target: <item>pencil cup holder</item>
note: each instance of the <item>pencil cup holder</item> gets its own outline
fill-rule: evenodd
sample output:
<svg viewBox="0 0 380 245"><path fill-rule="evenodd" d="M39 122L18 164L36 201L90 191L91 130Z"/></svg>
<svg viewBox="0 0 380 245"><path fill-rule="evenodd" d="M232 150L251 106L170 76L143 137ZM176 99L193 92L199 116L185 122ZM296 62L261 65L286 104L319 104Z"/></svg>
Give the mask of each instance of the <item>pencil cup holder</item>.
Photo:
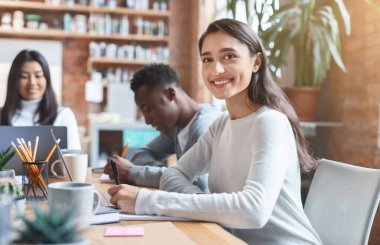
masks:
<svg viewBox="0 0 380 245"><path fill-rule="evenodd" d="M27 200L47 200L48 171L48 162L44 161L38 161L34 162L23 162L22 165L23 174L22 177L22 182L24 195L26 196Z"/></svg>

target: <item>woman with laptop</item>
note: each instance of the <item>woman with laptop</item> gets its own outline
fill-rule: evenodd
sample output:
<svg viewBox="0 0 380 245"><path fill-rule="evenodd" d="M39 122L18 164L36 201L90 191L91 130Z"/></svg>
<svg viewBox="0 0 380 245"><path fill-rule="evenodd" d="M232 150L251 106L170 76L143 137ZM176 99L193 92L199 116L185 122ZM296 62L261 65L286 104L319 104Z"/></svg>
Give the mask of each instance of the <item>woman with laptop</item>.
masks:
<svg viewBox="0 0 380 245"><path fill-rule="evenodd" d="M42 125L67 126L68 148L81 150L77 123L75 116L71 109L58 106L57 100L51 82L50 72L48 64L46 60L38 51L32 50L22 50L13 61L10 70L7 83L7 91L5 103L1 110L0 121L0 125L23 126L35 126Z"/></svg>

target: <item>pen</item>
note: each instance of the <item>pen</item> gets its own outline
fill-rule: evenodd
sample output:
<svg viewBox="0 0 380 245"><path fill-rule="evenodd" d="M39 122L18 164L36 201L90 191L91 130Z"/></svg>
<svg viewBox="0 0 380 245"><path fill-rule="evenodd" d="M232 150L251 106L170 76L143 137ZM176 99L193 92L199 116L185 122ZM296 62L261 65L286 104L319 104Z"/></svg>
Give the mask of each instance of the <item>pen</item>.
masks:
<svg viewBox="0 0 380 245"><path fill-rule="evenodd" d="M114 175L115 180L115 184L118 185L120 184L119 174L118 169L116 165L116 162L112 159L111 158L110 162Z"/></svg>

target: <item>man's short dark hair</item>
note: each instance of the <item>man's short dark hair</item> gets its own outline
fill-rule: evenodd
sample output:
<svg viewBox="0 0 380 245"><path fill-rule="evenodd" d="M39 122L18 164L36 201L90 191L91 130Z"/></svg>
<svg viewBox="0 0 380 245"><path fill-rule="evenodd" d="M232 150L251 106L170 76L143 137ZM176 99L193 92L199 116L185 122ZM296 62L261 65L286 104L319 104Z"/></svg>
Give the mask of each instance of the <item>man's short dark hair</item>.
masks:
<svg viewBox="0 0 380 245"><path fill-rule="evenodd" d="M146 85L151 88L155 88L163 86L169 84L174 84L175 86L179 86L179 77L176 71L168 65L164 64L152 64L146 66L140 70L136 72L131 80L131 88L133 92L136 92L141 86Z"/></svg>

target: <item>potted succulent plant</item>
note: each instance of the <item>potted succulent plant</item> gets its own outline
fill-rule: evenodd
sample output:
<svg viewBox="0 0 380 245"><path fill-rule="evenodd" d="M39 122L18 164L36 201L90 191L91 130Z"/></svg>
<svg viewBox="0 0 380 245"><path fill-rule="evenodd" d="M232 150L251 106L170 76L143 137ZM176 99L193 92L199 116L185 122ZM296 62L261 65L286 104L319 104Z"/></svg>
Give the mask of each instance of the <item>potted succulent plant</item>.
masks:
<svg viewBox="0 0 380 245"><path fill-rule="evenodd" d="M25 225L23 229L19 230L19 234L20 238L14 244L57 244L84 245L88 244L88 241L79 235L79 231L77 227L76 222L71 222L74 218L74 209L69 209L64 212L57 210L52 209L45 211L38 207L39 206L34 206L33 210L35 214L33 219L31 219L24 217L23 221Z"/></svg>
<svg viewBox="0 0 380 245"><path fill-rule="evenodd" d="M14 156L15 152L13 151L11 151L11 146L6 149L7 150L0 151L0 178L5 177L14 177L15 173L14 174L14 170L8 170L4 169L5 166L10 159Z"/></svg>
<svg viewBox="0 0 380 245"><path fill-rule="evenodd" d="M6 194L12 197L16 211L17 218L18 217L22 217L24 213L25 203L26 199L24 195L21 187L17 184L15 179L13 178L0 178L0 194Z"/></svg>
<svg viewBox="0 0 380 245"><path fill-rule="evenodd" d="M269 19L270 27L264 30L261 36L266 47L270 52L269 58L272 70L275 73L279 70L286 60L289 51L293 50L294 54L295 80L295 86L296 90L304 90L309 94L305 97L301 97L301 105L295 104L296 102L290 98L301 120L313 120L314 115L308 115L304 116L300 115L302 108L306 103L306 99L312 94L316 94L318 99L321 84L324 82L332 60L336 63L341 70L345 71L346 69L341 56L340 28L343 23L346 35L350 35L350 17L342 0L327 0L323 1L311 0L291 0L286 4L281 4L279 7ZM290 97L295 93L293 88L287 90ZM315 112L317 103L314 104Z"/></svg>

